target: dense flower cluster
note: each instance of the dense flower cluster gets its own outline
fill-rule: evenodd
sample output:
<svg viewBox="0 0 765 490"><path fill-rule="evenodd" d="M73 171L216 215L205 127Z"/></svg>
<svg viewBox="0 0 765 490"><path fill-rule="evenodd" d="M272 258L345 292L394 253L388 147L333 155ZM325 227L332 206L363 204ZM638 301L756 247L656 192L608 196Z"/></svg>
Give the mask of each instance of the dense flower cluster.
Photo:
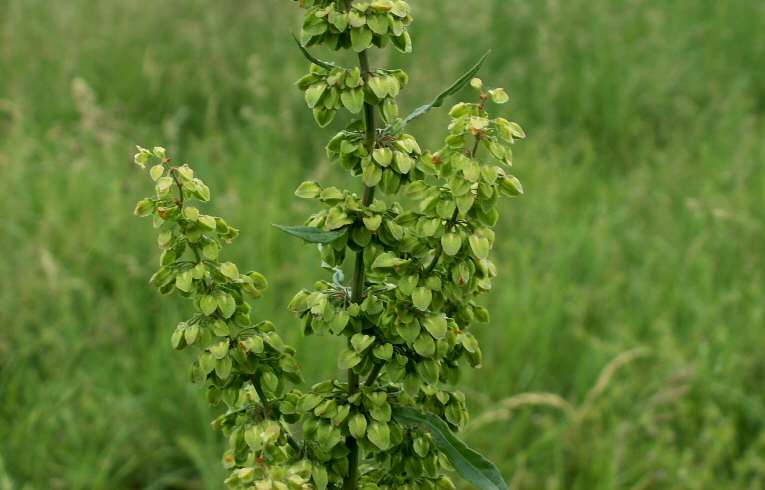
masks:
<svg viewBox="0 0 765 490"><path fill-rule="evenodd" d="M405 53L411 52L412 46L411 40L406 28L412 21L409 4L402 0L378 0L354 2L341 0L304 0L300 3L307 9L302 28L302 43L307 46L321 44L334 49L353 49L357 54L374 46L382 49L390 42L399 50Z"/></svg>
<svg viewBox="0 0 765 490"><path fill-rule="evenodd" d="M140 148L134 160L143 167L153 162L149 172L156 184L154 196L139 201L134 211L137 216L152 216L158 235L158 245L162 251L159 270L149 280L162 294L175 293L190 300L194 305L195 315L178 324L171 337L173 349L197 346L197 355L191 369L192 380L205 385L209 401L214 404L224 403L228 411L214 422L228 437L229 447L223 458L224 465L233 470L228 482L233 486L255 482L282 482L285 488L313 488L309 483L312 473L310 462L300 459L300 447L289 433L287 424L298 419L289 409L290 396L284 396L291 385L302 381L294 349L284 343L269 320L253 323L252 308L246 299L259 299L267 285L266 279L258 272L241 273L236 264L221 259L222 247L237 237L239 231L221 218L204 214L195 204L210 201L210 190L188 165L174 166L161 146L151 150Z"/></svg>
<svg viewBox="0 0 765 490"><path fill-rule="evenodd" d="M381 0L369 2L307 2L302 38L305 45L320 44L336 49L349 47L359 53L361 69L312 64L308 75L297 82L312 110L334 111L344 106L352 115L359 113L363 101L365 114L332 138L327 147L328 157L364 182L364 196L316 182L303 182L296 191L297 197L316 200L323 207L306 221L305 226L343 233L320 246L322 260L327 268L338 270L347 263L347 255L356 253L356 284L347 284L335 277L298 292L288 307L301 318L304 333L343 335L349 342L338 358L338 368L350 370L348 384L335 380L306 394L308 401L304 415L306 434L329 434L321 438L321 458L330 469L329 480L338 487L348 480L348 447L361 452L359 481L362 488L449 487L450 483L440 473L439 453L427 434L398 422L391 415L398 406L413 406L444 418L456 430L468 420L464 395L452 387L459 377L459 361L464 358L473 366L481 365L481 350L469 327L476 321L488 322L488 313L474 298L490 290L496 269L489 256L494 240L498 197L523 193L519 181L507 172L512 163L511 143L526 136L518 124L489 116L487 102L504 103L509 99L503 89L485 90L480 79L470 82L478 92L477 103L459 103L450 110L451 122L444 146L434 153L423 152L413 135L404 133L395 99L409 78L402 70L369 69L365 51L370 45L385 46L384 36L400 33L399 17L406 26L412 21L404 1ZM377 188L390 197L402 191L415 206L374 198ZM321 127L335 116L329 118L315 117ZM411 48L411 39L395 46Z"/></svg>
<svg viewBox="0 0 765 490"><path fill-rule="evenodd" d="M254 322L247 298L258 299L267 282L258 272L241 273L234 263L221 260L222 247L239 233L219 217L206 215L192 204L210 201L210 191L187 165L174 166L163 148L140 149L135 158L142 167L153 161L149 173L156 182L156 195L138 202L135 212L141 216L153 215L162 257L151 283L163 293L174 292L193 301L196 314L176 327L171 339L174 348L198 347L191 378L206 386L209 401L226 405L226 412L213 423L229 437L223 464L232 471L226 482L232 488L281 489L446 489L455 487L443 471L454 462L431 432L411 422L411 410L439 419L446 431L462 429L468 418L464 395L455 388L463 359L474 368L482 365L481 349L471 330L476 322L488 322L489 314L476 298L491 290L496 268L491 258L499 197L522 194L521 183L508 172L512 164L511 144L526 136L518 124L489 114L488 103L505 104L509 98L502 88L487 90L477 77L469 81L477 93L476 101L455 104L449 113L451 119L442 148L424 152L413 135L404 132L408 119L400 119L395 98L409 81L403 70L370 69L367 49L391 44L405 52L412 51L407 27L412 21L408 4L403 0L300 0L305 12L302 33L303 52L313 61L308 74L296 82L320 127L328 126L343 107L352 119L326 146L329 158L363 182L363 194L308 181L294 191L297 197L316 201L318 209L301 227L282 227L287 231L319 246L322 266L331 276L296 294L287 307L299 317L304 334L344 336L346 345L337 358L337 367L347 371L347 380L329 379L301 392L296 386L302 381L293 348L285 344L269 321ZM359 67L345 68L313 58L304 48L315 44L358 52ZM409 409L410 417L396 416ZM404 202L392 200L401 193Z"/></svg>

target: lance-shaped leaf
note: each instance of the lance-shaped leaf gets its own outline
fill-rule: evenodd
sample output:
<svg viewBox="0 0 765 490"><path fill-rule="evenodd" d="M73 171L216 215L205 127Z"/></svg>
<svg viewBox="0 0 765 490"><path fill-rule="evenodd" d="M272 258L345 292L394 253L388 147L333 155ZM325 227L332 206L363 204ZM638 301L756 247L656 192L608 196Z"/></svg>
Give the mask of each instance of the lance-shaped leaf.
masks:
<svg viewBox="0 0 765 490"><path fill-rule="evenodd" d="M327 69L331 69L335 67L335 64L327 61L321 60L315 57L309 52L307 50L295 36L293 35L294 40L305 57L311 62L317 65Z"/></svg>
<svg viewBox="0 0 765 490"><path fill-rule="evenodd" d="M399 423L409 426L416 426L430 433L439 450L445 454L458 474L463 478L481 490L509 490L507 485L496 466L468 446L454 435L444 421L433 414L421 412L415 409L406 407L400 407L395 409L393 416Z"/></svg>
<svg viewBox="0 0 765 490"><path fill-rule="evenodd" d="M340 237L346 233L346 229L328 231L318 228L302 226L289 226L274 224L273 226L289 234L297 237L309 243L329 243Z"/></svg>
<svg viewBox="0 0 765 490"><path fill-rule="evenodd" d="M459 92L474 76L480 69L482 65L490 53L488 50L475 64L449 87L438 95L433 101L428 104L419 107L405 118L403 122L403 127L413 120L425 114L431 110L442 106L446 98Z"/></svg>

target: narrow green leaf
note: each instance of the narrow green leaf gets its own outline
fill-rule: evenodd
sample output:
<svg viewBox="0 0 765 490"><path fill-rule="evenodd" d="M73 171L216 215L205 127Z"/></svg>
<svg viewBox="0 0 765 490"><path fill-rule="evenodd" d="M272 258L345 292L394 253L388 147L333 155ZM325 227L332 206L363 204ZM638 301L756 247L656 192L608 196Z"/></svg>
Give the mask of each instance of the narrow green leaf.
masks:
<svg viewBox="0 0 765 490"><path fill-rule="evenodd" d="M438 95L433 101L428 104L419 107L405 118L402 125L405 126L413 120L425 114L431 110L442 106L446 98L456 93L464 87L480 69L482 65L490 53L489 50L466 72L449 87Z"/></svg>
<svg viewBox="0 0 765 490"><path fill-rule="evenodd" d="M330 62L324 61L317 58L310 54L297 38L293 34L293 38L301 51L306 58L311 62L317 65L327 69L331 69L335 67L335 64Z"/></svg>
<svg viewBox="0 0 765 490"><path fill-rule="evenodd" d="M346 231L343 229L339 230L327 231L318 228L302 226L289 226L274 224L274 227L299 238L309 243L329 243L342 236Z"/></svg>
<svg viewBox="0 0 765 490"><path fill-rule="evenodd" d="M393 416L399 423L411 426L416 426L430 433L437 446L447 457L458 474L463 478L481 490L510 490L496 466L481 455L469 447L452 433L447 424L441 418L429 413L424 413L412 408L404 407L395 408Z"/></svg>

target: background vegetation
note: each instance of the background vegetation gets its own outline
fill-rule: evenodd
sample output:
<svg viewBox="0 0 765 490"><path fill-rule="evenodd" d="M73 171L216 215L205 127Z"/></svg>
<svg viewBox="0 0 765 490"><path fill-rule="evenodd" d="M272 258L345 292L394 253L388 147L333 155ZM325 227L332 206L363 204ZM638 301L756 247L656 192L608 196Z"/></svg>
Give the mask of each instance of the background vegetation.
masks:
<svg viewBox="0 0 765 490"><path fill-rule="evenodd" d="M756 489L765 488L765 300L764 237L765 79L765 3L753 0L541 0L414 0L416 59L375 59L374 63L403 64L414 81L404 95L409 109L434 94L489 47L495 48L482 77L510 91L512 116L528 129L530 140L516 146L515 165L528 194L505 205L496 256L502 281L487 301L494 318L479 334L486 353L485 368L463 379L475 419L465 438L499 464L515 489ZM236 261L266 273L273 285L260 307L299 348L307 378L317 379L333 370L329 339L301 339L285 304L297 288L320 276L315 252L271 228L270 223L294 223L309 210L290 193L306 177L338 182L343 175L325 161L323 145L333 131L316 131L298 91L291 86L306 66L289 37L299 17L293 4L284 0L89 1L0 0L0 403L0 489L220 488L220 437L208 428L212 413L185 375L186 359L169 348L169 335L180 314L146 285L157 255L149 225L130 216L134 204L149 184L131 162L134 144L162 144L197 167L218 193L216 211L244 230L235 247ZM422 141L433 144L441 138L445 114L433 114L414 128Z"/></svg>

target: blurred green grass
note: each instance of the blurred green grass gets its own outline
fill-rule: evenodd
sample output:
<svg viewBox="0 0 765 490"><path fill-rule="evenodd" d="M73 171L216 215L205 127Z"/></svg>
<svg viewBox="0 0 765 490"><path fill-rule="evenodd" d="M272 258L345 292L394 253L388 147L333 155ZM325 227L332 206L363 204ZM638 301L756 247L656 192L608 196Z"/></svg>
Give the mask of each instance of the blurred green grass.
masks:
<svg viewBox="0 0 765 490"><path fill-rule="evenodd" d="M662 0L588 1L446 0L438 2L415 1L415 58L381 54L374 63L405 66L413 80L402 101L410 109L436 92L488 47L495 49L481 77L510 91L512 117L526 126L531 138L515 148L517 171L528 193L504 207L496 256L501 278L487 302L494 320L478 333L487 355L484 369L464 377L475 423L464 437L499 464L514 489L757 489L765 487L765 335L764 209L765 187L765 71L759 66L765 57L765 4L756 1ZM0 22L0 278L0 489L221 488L220 440L208 427L212 412L186 378L187 358L170 351L168 337L184 306L156 296L146 283L157 258L151 229L129 213L149 184L131 163L133 144L166 144L173 154L198 166L217 194L215 209L244 231L232 251L235 260L268 274L273 286L259 308L297 345L309 381L335 373L323 338L301 339L285 305L295 290L321 277L315 252L275 232L270 223L297 223L311 210L290 193L305 178L355 185L325 160L322 147L333 132L316 130L292 83L306 66L288 38L300 15L290 1L172 0L158 2L2 0ZM421 141L435 145L443 133L444 114L433 114L413 128Z"/></svg>

